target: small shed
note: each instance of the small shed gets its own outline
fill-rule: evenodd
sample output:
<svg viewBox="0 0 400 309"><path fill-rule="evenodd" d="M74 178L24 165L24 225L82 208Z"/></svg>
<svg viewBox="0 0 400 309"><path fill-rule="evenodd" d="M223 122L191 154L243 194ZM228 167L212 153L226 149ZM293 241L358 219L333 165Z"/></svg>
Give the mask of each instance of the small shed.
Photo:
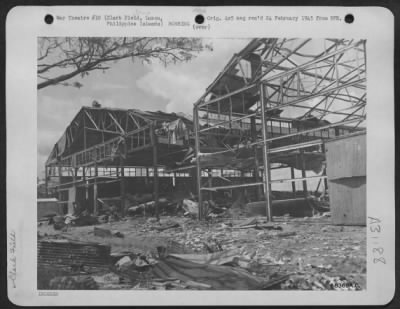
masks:
<svg viewBox="0 0 400 309"><path fill-rule="evenodd" d="M342 225L366 225L366 135L364 131L348 136L337 138L326 143L326 156L328 185L331 211L333 224Z"/></svg>
<svg viewBox="0 0 400 309"><path fill-rule="evenodd" d="M62 205L59 203L58 199L54 198L38 198L37 201L37 219L39 220L48 216L55 215L63 215Z"/></svg>

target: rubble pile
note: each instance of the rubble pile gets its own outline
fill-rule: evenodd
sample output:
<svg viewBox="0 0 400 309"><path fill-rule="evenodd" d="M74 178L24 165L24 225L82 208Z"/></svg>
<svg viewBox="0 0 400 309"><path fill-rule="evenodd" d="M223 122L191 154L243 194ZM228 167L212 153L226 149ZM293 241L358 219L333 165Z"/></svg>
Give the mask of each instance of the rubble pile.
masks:
<svg viewBox="0 0 400 309"><path fill-rule="evenodd" d="M365 242L362 237L363 227L348 227L328 225L329 213L302 218L293 218L289 216L275 217L272 223L267 217L235 218L218 217L202 222L192 219L190 215L160 217L160 221L155 218L132 217L121 221L109 222L92 226L71 226L66 232L42 225L39 229L41 243L56 238L75 242L78 238L89 251L90 246L85 241L93 241L111 246L107 267L88 271L85 259L80 258L80 268L48 276L47 282L41 285L52 288L79 289L85 286L89 289L135 289L173 290L189 289L202 290L206 289L215 290L287 289L300 290L354 290L365 289L366 262L365 257ZM196 203L186 203L188 211ZM65 266L53 261L52 267ZM38 256L39 263L43 257Z"/></svg>

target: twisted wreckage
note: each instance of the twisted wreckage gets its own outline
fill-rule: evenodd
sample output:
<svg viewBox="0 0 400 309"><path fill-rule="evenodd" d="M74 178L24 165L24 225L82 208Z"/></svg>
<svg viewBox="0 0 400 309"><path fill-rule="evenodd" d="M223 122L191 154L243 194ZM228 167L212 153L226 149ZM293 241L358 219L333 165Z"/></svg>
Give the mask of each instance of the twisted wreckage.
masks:
<svg viewBox="0 0 400 309"><path fill-rule="evenodd" d="M44 216L57 228L51 231L41 221L39 229L38 265L41 288L102 288L106 286L89 264L98 258L99 245L89 241L105 241L113 250L102 248L101 270L108 269L107 278L115 283L113 287L168 289L334 289L339 281L360 289L365 283L365 241L362 235L366 219L366 151L365 147L366 85L365 41L342 39L287 39L264 38L253 40L231 59L194 106L193 117L178 113L146 112L135 109L102 108L97 102L90 107L82 107L53 149L46 163L46 188L55 187L61 214ZM350 263L361 266L349 270L357 280L342 277L339 270ZM318 258L300 250L312 251L317 244L325 248ZM60 268L50 266L54 251L59 252ZM338 253L342 244L349 245L351 253ZM314 265L313 258L321 263L332 258L330 265ZM320 232L324 235L316 239L315 225ZM88 224L96 224L95 230L88 230ZM144 240L143 232L154 238ZM344 233L337 243L337 233ZM169 245L172 240L179 248ZM279 265L279 271L270 269ZM352 233L359 236L348 237Z"/></svg>

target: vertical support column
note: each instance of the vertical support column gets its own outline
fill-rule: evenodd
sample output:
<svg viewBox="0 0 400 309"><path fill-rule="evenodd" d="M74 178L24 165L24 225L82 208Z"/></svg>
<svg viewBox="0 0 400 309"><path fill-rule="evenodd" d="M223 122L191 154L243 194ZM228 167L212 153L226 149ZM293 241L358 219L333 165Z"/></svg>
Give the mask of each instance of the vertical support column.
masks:
<svg viewBox="0 0 400 309"><path fill-rule="evenodd" d="M47 199L48 196L48 168L46 164L45 169L45 195Z"/></svg>
<svg viewBox="0 0 400 309"><path fill-rule="evenodd" d="M87 145L86 129L86 117L83 117L83 125L84 123L83 130L83 136L84 148L86 151Z"/></svg>
<svg viewBox="0 0 400 309"><path fill-rule="evenodd" d="M85 202L88 201L89 197L89 190L88 186L86 182L86 167L84 166L82 166L82 177L85 189Z"/></svg>
<svg viewBox="0 0 400 309"><path fill-rule="evenodd" d="M97 207L98 189L97 179L98 177L98 170L97 161L95 164L95 174L94 178L93 193L93 211L94 215L97 215L98 210Z"/></svg>
<svg viewBox="0 0 400 309"><path fill-rule="evenodd" d="M146 173L145 180L146 188L149 184L149 169L150 168L146 167Z"/></svg>
<svg viewBox="0 0 400 309"><path fill-rule="evenodd" d="M193 114L194 118L194 122L195 142L195 147L196 169L196 181L198 200L198 206L199 211L198 216L199 220L203 219L202 205L201 184L201 170L199 154L200 152L199 129L200 129L199 122L198 107L196 106L195 105Z"/></svg>
<svg viewBox="0 0 400 309"><path fill-rule="evenodd" d="M326 178L324 178L324 187L325 193L328 189L328 179ZM326 156L326 148L324 143L321 145L321 149L322 153ZM323 175L325 176L327 175L326 170L326 165L323 170ZM326 160L325 161L326 163Z"/></svg>
<svg viewBox="0 0 400 309"><path fill-rule="evenodd" d="M244 172L243 170L239 170L240 183L242 184L245 183ZM248 188L244 187L243 190L243 195L246 201L248 200L249 193L248 192Z"/></svg>
<svg viewBox="0 0 400 309"><path fill-rule="evenodd" d="M302 178L306 178L305 160L304 155L304 151L302 150L300 150L300 156L302 172ZM308 193L307 182L306 180L303 180L303 189L304 197L307 197Z"/></svg>
<svg viewBox="0 0 400 309"><path fill-rule="evenodd" d="M121 209L122 215L126 215L126 183L124 170L125 170L126 147L126 139L123 140L121 152L119 157L120 169L119 177L120 179L120 197Z"/></svg>
<svg viewBox="0 0 400 309"><path fill-rule="evenodd" d="M61 187L62 179L62 169L61 165L59 165L57 166L58 170L59 185L58 188L58 200L61 201L62 199L60 187Z"/></svg>
<svg viewBox="0 0 400 309"><path fill-rule="evenodd" d="M259 182L260 182L259 172L259 168L260 164L259 163L258 156L257 145L253 145L255 167L253 171L254 181L258 183ZM256 121L256 117L252 116L250 120L251 120L251 139L254 144L257 140L257 134ZM261 194L262 196L261 188L260 186L256 186L256 195L257 201L261 201Z"/></svg>
<svg viewBox="0 0 400 309"><path fill-rule="evenodd" d="M77 196L77 186L76 184L77 180L77 176L78 168L74 167L73 168L73 185L72 183L73 190L71 191L72 190L68 191L73 193L72 194L75 196L69 196L68 213L73 213L74 209L73 208L73 202L76 202Z"/></svg>
<svg viewBox="0 0 400 309"><path fill-rule="evenodd" d="M189 185L191 193L197 192L196 170L196 167L192 167L194 168L189 169L190 187Z"/></svg>
<svg viewBox="0 0 400 309"><path fill-rule="evenodd" d="M119 178L120 176L120 187L121 211L124 216L126 212L126 207L125 203L126 199L126 187L124 171L124 162L121 162L120 171Z"/></svg>
<svg viewBox="0 0 400 309"><path fill-rule="evenodd" d="M272 186L271 179L272 179L271 175L271 171L272 171L270 167L269 158L268 159L268 170L267 168L268 173L268 177L269 183L268 185L270 194L272 194ZM270 210L272 206L271 198L269 201L270 205ZM271 218L272 216L272 209L271 211Z"/></svg>
<svg viewBox="0 0 400 309"><path fill-rule="evenodd" d="M262 132L263 144L263 162L264 168L263 179L263 183L266 205L266 210L268 218L272 223L271 201L270 196L269 163L268 153L267 132L267 127L265 111L264 86L262 81L259 86L259 90L261 109Z"/></svg>
<svg viewBox="0 0 400 309"><path fill-rule="evenodd" d="M208 171L208 186L211 187L213 186L212 181L212 169L210 168L206 171ZM208 199L211 200L213 199L212 191L209 191L208 195Z"/></svg>
<svg viewBox="0 0 400 309"><path fill-rule="evenodd" d="M78 168L74 167L73 168L73 175L72 179L73 183L73 187L76 189L77 176Z"/></svg>
<svg viewBox="0 0 400 309"><path fill-rule="evenodd" d="M86 173L85 166L82 166L83 172L83 178L85 185L85 204L88 205L90 200L89 193L89 185L86 181ZM93 199L94 197L93 211L95 212L97 204L97 179L95 177L94 183L96 183L94 186ZM87 148L86 129L86 117L87 116L83 117L83 125L84 123L83 132L83 136L84 150L88 149ZM86 154L84 154L84 163L87 163L86 158ZM92 176L90 171L90 177ZM96 174L97 172L97 167L96 169ZM96 176L97 178L97 173ZM96 190L96 195L95 193Z"/></svg>
<svg viewBox="0 0 400 309"><path fill-rule="evenodd" d="M295 181L292 181L291 183L292 187L293 197L296 198L296 185ZM291 179L293 180L295 177L294 168L292 167L290 167L291 173Z"/></svg>
<svg viewBox="0 0 400 309"><path fill-rule="evenodd" d="M176 187L176 179L177 175L176 177L176 172L173 172L172 183L173 187Z"/></svg>
<svg viewBox="0 0 400 309"><path fill-rule="evenodd" d="M153 185L153 189L155 205L155 214L158 221L159 219L159 189L158 168L158 149L157 137L155 134L154 129L154 124L153 122L150 126L150 133L152 145L153 153L153 180L154 178Z"/></svg>
<svg viewBox="0 0 400 309"><path fill-rule="evenodd" d="M365 72L367 72L367 63L366 48L366 40L363 40L363 63L365 67Z"/></svg>
<svg viewBox="0 0 400 309"><path fill-rule="evenodd" d="M232 97L229 97L229 127L231 130L232 126ZM208 109L208 104L207 107Z"/></svg>

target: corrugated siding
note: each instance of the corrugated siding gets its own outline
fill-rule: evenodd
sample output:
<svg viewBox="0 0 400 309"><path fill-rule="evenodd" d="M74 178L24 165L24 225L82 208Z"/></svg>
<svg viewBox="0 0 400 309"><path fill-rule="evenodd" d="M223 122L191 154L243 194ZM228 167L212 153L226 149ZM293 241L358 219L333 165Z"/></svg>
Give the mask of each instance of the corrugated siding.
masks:
<svg viewBox="0 0 400 309"><path fill-rule="evenodd" d="M354 225L366 225L366 134L358 135L334 140L326 143L327 174L329 183L328 185L332 218L333 224Z"/></svg>
<svg viewBox="0 0 400 309"><path fill-rule="evenodd" d="M99 270L100 269L104 269L108 270L110 263L110 246L94 243L86 243L61 239L59 240L39 240L37 245L38 263L38 267L54 266L67 271L81 270L90 272Z"/></svg>

